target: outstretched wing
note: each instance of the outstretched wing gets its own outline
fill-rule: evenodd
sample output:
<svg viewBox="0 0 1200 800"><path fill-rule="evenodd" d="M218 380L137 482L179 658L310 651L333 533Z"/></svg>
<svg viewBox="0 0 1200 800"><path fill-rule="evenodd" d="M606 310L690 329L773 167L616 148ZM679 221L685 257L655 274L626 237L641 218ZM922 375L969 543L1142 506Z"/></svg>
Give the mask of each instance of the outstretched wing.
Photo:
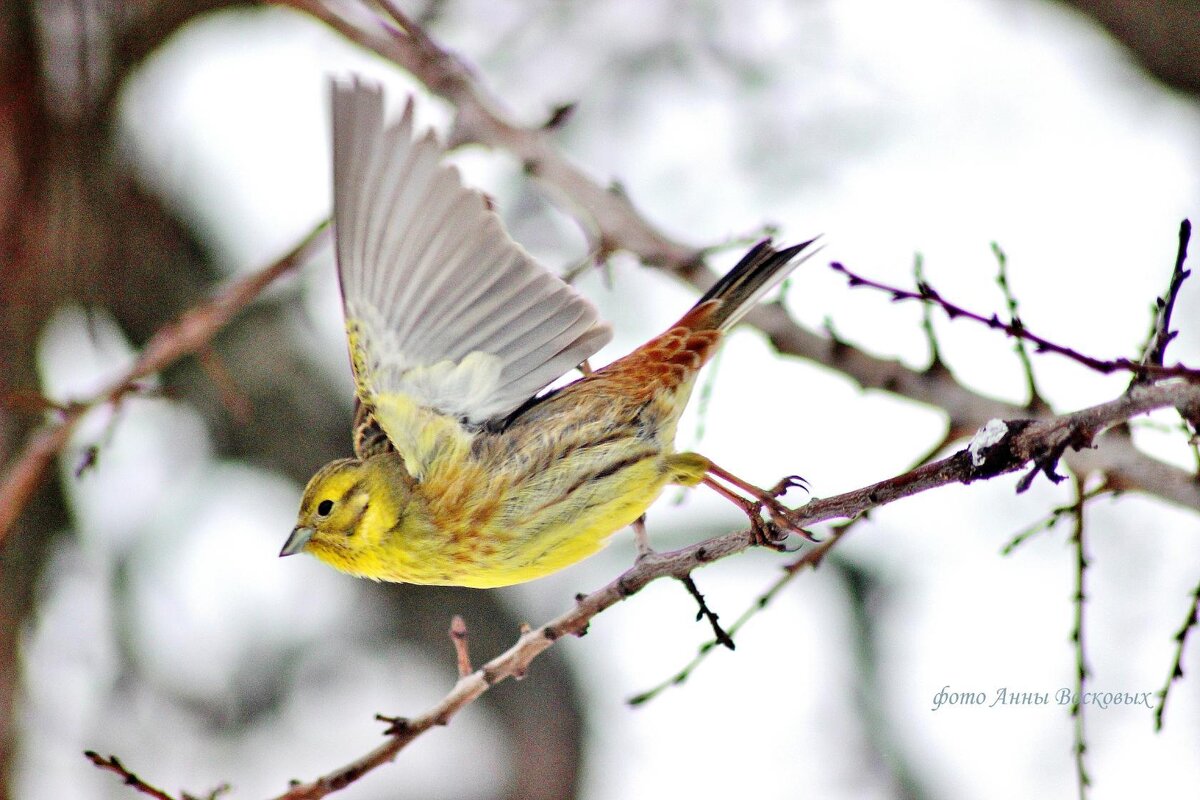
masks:
<svg viewBox="0 0 1200 800"><path fill-rule="evenodd" d="M457 169L442 163L443 151L431 131L414 137L412 99L397 122L386 123L381 87L355 79L333 83L334 210L336 249L351 354L359 395L399 450L419 433L405 429L441 416L477 424L509 414L546 385L597 352L612 336L592 304L539 264L508 236L480 193L463 187Z"/></svg>

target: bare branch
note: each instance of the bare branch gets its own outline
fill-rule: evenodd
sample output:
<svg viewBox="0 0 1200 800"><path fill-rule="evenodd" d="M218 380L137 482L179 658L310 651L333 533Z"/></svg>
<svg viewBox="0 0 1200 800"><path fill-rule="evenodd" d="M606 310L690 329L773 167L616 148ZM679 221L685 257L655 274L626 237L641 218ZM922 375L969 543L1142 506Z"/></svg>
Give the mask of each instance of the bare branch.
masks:
<svg viewBox="0 0 1200 800"><path fill-rule="evenodd" d="M1163 297L1157 299L1154 329L1142 361L1143 365L1164 365L1166 347L1178 332L1170 330L1171 319L1176 299L1184 281L1190 276L1191 270L1184 270L1191 233L1191 220L1183 219L1179 227L1177 254L1167 292ZM1135 376L1135 382L1145 382L1147 378L1144 373Z"/></svg>
<svg viewBox="0 0 1200 800"><path fill-rule="evenodd" d="M84 756L93 764L101 769L115 773L123 779L124 783L139 793L160 800L177 800L162 790L148 784L124 766L116 756L102 757L96 751L85 751Z"/></svg>
<svg viewBox="0 0 1200 800"><path fill-rule="evenodd" d="M698 605L696 620L707 619L712 629L716 642L730 650L735 650L735 645L730 635L719 625L719 616L709 606L690 575L681 578L680 580Z"/></svg>
<svg viewBox="0 0 1200 800"><path fill-rule="evenodd" d="M1074 619L1071 637L1075 653L1075 687L1074 700L1070 708L1070 713L1074 720L1074 743L1073 750L1079 798L1085 800L1091 783L1085 760L1086 748L1084 705L1086 680L1090 675L1090 669L1087 664L1084 629L1084 613L1086 600L1085 577L1089 563L1085 548L1085 521L1084 512L1087 499L1083 479L1076 475L1075 482L1076 500L1073 511L1074 523L1071 541L1075 550L1075 590L1073 596Z"/></svg>
<svg viewBox="0 0 1200 800"><path fill-rule="evenodd" d="M21 452L9 464L0 483L0 544L11 529L55 457L65 446L75 426L91 408L106 404L116 404L127 395L139 391L139 381L163 369L185 356L205 351L213 338L236 314L254 299L272 282L305 261L321 242L328 223L322 223L290 252L268 267L234 282L211 300L184 313L179 319L156 332L128 371L89 399L70 403L63 408L58 419L32 434Z"/></svg>
<svg viewBox="0 0 1200 800"><path fill-rule="evenodd" d="M1049 410L1049 406L1041 395L1036 382L1033 366L1023 337L1016 337L1015 351L1021 364L1026 381L1028 401L1027 406L1031 412L1044 412ZM1019 314L1019 305L1008 281L1007 268L1007 256L998 244L993 242L991 246L998 265L997 283L1001 289L1005 300L1011 326L1023 329ZM925 304L925 309L930 309L929 304Z"/></svg>
<svg viewBox="0 0 1200 800"><path fill-rule="evenodd" d="M461 615L455 615L452 619L449 632L456 654L458 670L460 678L469 675L473 670L471 663L468 646L468 633L465 621Z"/></svg>
<svg viewBox="0 0 1200 800"><path fill-rule="evenodd" d="M1161 731L1164 723L1164 716L1169 692L1175 680L1183 677L1182 660L1184 647L1189 634L1200 622L1200 584L1198 584L1192 593L1190 607L1182 625L1174 637L1176 644L1175 655L1171 669L1164 686L1159 693L1159 701L1154 711L1155 723L1155 731Z"/></svg>
<svg viewBox="0 0 1200 800"><path fill-rule="evenodd" d="M750 620L767 607L776 596L806 567L816 568L822 561L824 557L852 527L864 520L867 516L859 516L853 520L834 526L830 536L813 547L807 548L800 557L783 568L783 572L734 622L725 633L731 642L733 638ZM670 687L683 684L692 674L722 642L715 638L702 644L693 658L676 673L652 688L629 698L627 702L632 706L641 705L655 698Z"/></svg>
<svg viewBox="0 0 1200 800"><path fill-rule="evenodd" d="M1030 332L1017 317L1005 324L996 314L984 316L948 301L927 283L919 284L915 290L908 290L878 282L856 274L839 262L832 262L830 267L846 276L851 287L867 287L888 293L894 301L913 301L936 304L952 319L961 317L972 320L1012 337L1032 343L1038 352L1053 352L1103 374L1126 371L1156 379L1178 377L1200 383L1200 369L1193 369L1180 364L1168 367L1160 364L1140 363L1124 357L1106 360L1086 355L1072 348L1061 345Z"/></svg>

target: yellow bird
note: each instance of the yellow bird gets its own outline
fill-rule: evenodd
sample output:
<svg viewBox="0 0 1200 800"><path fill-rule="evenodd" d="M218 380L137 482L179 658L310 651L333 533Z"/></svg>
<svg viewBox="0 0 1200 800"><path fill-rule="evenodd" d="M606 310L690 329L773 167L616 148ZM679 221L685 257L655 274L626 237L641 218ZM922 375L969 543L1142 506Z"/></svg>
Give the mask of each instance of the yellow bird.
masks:
<svg viewBox="0 0 1200 800"><path fill-rule="evenodd" d="M760 541L776 540L790 531L803 533L776 497L797 479L786 479L768 493L740 480L698 454L674 452L675 430L697 374L728 329L796 266L811 241L776 251L767 240L757 245L668 331L610 365L559 389L539 394L548 384L583 363L612 338L593 305L512 241L482 195L464 187L431 131L415 137L411 98L398 122L386 123L381 88L358 79L333 84L334 225L337 261L357 397L352 458L335 460L319 470L304 490L297 523L280 555L308 552L342 571L374 580L491 588L527 581L561 569L596 552L614 532L638 520L667 484L709 485L747 510Z"/></svg>

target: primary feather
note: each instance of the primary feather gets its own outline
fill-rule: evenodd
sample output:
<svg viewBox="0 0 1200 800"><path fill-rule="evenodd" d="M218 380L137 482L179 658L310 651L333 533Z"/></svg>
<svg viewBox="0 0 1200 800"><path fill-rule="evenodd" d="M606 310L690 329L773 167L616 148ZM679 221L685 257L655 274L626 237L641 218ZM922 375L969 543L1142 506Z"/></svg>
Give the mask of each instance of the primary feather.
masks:
<svg viewBox="0 0 1200 800"><path fill-rule="evenodd" d="M381 88L357 79L333 83L334 207L337 258L353 361L361 400L374 408L392 397L475 425L508 415L541 389L598 351L612 336L591 303L538 263L508 236L480 193L464 187L455 168L442 164L443 150L431 131L415 137L411 99L397 122L386 123ZM380 423L392 439L396 425L381 417Z"/></svg>

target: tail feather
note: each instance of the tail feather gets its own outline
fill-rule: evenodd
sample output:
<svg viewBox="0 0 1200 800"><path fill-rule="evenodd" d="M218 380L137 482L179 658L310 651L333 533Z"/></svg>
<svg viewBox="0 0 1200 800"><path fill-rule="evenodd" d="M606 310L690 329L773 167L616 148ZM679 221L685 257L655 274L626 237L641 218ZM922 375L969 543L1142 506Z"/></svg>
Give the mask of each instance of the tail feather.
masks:
<svg viewBox="0 0 1200 800"><path fill-rule="evenodd" d="M817 251L812 248L802 259L794 260L796 256L816 242L816 238L777 251L768 238L757 244L725 275L716 282L677 325L697 329L727 330L737 323L764 295L781 282L794 269Z"/></svg>

